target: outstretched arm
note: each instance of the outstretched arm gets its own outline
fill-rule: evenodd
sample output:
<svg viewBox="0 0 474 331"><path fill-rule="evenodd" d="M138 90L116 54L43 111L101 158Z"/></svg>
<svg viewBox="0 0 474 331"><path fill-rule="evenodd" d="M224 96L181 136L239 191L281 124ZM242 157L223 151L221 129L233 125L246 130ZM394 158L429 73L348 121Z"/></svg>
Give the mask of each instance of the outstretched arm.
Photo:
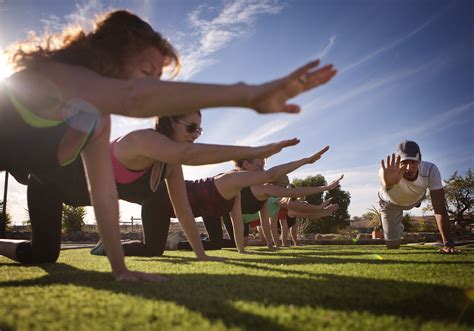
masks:
<svg viewBox="0 0 474 331"><path fill-rule="evenodd" d="M337 204L331 204L324 208L325 209L314 211L307 211L303 212L296 209L289 209L287 214L291 217L296 217L314 219L322 218L323 217L332 215L339 207Z"/></svg>
<svg viewBox="0 0 474 331"><path fill-rule="evenodd" d="M339 186L339 184L343 177L341 174L340 178L332 182L328 185L324 186L309 187L305 187L285 188L270 184L264 185L260 185L255 188L255 191L259 199L271 197L285 197L296 198L308 196L314 194L320 193L326 191L331 190Z"/></svg>
<svg viewBox="0 0 474 331"><path fill-rule="evenodd" d="M323 154L329 149L328 145L316 153L308 157L273 167L267 170L258 172L242 171L225 174L219 177L216 177L215 183L219 192L224 198L229 199L233 197L238 192L243 188L251 186L275 181L282 176L290 172L295 170L304 165L313 163L320 159Z"/></svg>
<svg viewBox="0 0 474 331"><path fill-rule="evenodd" d="M309 202L303 201L293 201L287 198L283 199L281 199L278 204L282 207L288 209L290 209L296 211L312 213L313 212L315 213L320 211L323 210L329 206L332 199L332 198L326 200L322 203L318 205L307 203Z"/></svg>
<svg viewBox="0 0 474 331"><path fill-rule="evenodd" d="M211 164L225 162L232 160L262 158L268 157L279 152L284 148L298 144L299 140L295 138L288 140L283 140L278 142L256 147L206 144L195 143L177 142L153 130L139 130L130 133L123 137L115 146L119 159L121 155L126 155L125 161L145 157L153 161L157 160L171 164L198 165Z"/></svg>
<svg viewBox="0 0 474 331"><path fill-rule="evenodd" d="M212 260L217 261L224 260L221 258L208 256L205 252L200 238L199 231L197 226L188 200L181 165L174 165L172 168L166 178L166 182L169 194L174 210L175 214L179 221L198 259L207 261Z"/></svg>
<svg viewBox="0 0 474 331"><path fill-rule="evenodd" d="M48 62L37 66L36 71L26 70L12 76L13 85L21 84L22 93L17 94L21 96L29 96L28 100L20 100L29 109L36 109L41 112L37 106L49 99L56 99L58 104L64 100L75 99L89 105L82 110L87 111L96 111L106 114L116 114L137 117L148 117L190 113L198 109L217 107L244 107L253 109L260 113L274 113L279 112L296 113L300 110L299 106L286 103L289 99L329 81L336 73L331 64L318 69L319 61L314 61L302 67L285 77L266 83L258 85L249 85L242 83L227 85L199 84L195 83L162 81L155 78L144 78L129 80L114 79L99 75L95 72L82 67L52 62ZM53 116L61 116L60 111L54 111ZM48 114L42 114L48 118Z"/></svg>

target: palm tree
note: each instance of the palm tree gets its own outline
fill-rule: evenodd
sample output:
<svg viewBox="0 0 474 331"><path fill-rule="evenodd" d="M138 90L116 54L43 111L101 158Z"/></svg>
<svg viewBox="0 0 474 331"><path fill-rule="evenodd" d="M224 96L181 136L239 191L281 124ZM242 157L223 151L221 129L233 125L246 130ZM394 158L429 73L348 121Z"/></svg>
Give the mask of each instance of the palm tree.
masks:
<svg viewBox="0 0 474 331"><path fill-rule="evenodd" d="M381 215L381 211L377 208L375 206L371 206L373 207L366 209L368 210L369 222L369 226L373 228L375 232L376 231L380 231L382 228Z"/></svg>

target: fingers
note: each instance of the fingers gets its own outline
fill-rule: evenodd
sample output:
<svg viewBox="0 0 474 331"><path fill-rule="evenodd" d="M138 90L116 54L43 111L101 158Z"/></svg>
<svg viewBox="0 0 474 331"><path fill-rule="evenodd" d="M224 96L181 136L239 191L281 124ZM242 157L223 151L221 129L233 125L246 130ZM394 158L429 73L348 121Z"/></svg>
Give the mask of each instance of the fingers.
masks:
<svg viewBox="0 0 474 331"><path fill-rule="evenodd" d="M381 166L383 170L386 170L385 163L384 165L384 161L382 158L381 162Z"/></svg>
<svg viewBox="0 0 474 331"><path fill-rule="evenodd" d="M300 140L297 138L293 138L293 139L281 141L279 144L283 147L287 147L296 145L300 143Z"/></svg>
<svg viewBox="0 0 474 331"><path fill-rule="evenodd" d="M299 106L295 104L285 104L282 109L281 112L288 113L296 114L300 112L301 111L300 106Z"/></svg>
<svg viewBox="0 0 474 331"><path fill-rule="evenodd" d="M325 147L321 149L321 150L316 153L317 155L321 156L326 152L328 151L330 147L329 146L325 146Z"/></svg>
<svg viewBox="0 0 474 331"><path fill-rule="evenodd" d="M306 74L306 76L305 76L307 80L304 85L305 89L307 90L326 83L332 79L336 74L338 72L332 67L334 66L330 64L323 67L310 73Z"/></svg>
<svg viewBox="0 0 474 331"><path fill-rule="evenodd" d="M300 78L302 76L307 74L307 72L313 68L317 67L320 63L320 61L319 59L310 62L294 71L294 72L289 75L296 78Z"/></svg>

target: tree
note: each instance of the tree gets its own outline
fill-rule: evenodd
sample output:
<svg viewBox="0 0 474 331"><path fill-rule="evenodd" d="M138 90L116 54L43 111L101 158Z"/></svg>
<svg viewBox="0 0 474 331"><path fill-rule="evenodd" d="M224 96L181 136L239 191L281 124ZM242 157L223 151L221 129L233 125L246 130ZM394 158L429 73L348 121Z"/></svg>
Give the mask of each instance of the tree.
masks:
<svg viewBox="0 0 474 331"><path fill-rule="evenodd" d="M402 219L401 221L404 227L404 232L410 232L414 229L414 225L412 223L412 216L410 212L405 212L403 215Z"/></svg>
<svg viewBox="0 0 474 331"><path fill-rule="evenodd" d="M370 208L368 208L368 212L363 215L362 217L368 219L369 221L368 226L374 230L375 231L380 231L382 228L382 223L381 212L377 207L373 206Z"/></svg>
<svg viewBox="0 0 474 331"><path fill-rule="evenodd" d="M350 216L347 209L350 203L350 196L349 192L344 191L339 188L323 193L314 194L306 197L306 201L311 204L321 204L325 200L332 198L332 203L339 205L339 209L332 215L319 219L314 220L302 219L300 220L301 230L305 233L333 233L350 225ZM325 178L321 175L317 175L315 176L310 176L304 179L297 179L293 180L293 184L298 187L319 186L327 185Z"/></svg>
<svg viewBox="0 0 474 331"><path fill-rule="evenodd" d="M446 180L444 180L445 185L444 187L447 210L450 215L456 220L463 220L465 212L472 212L474 196L474 181L471 169L467 170L465 177L458 175L457 171ZM424 209L426 211L432 211L433 209L429 196L427 200L428 204Z"/></svg>
<svg viewBox="0 0 474 331"><path fill-rule="evenodd" d="M82 231L82 229L85 224L84 220L86 213L86 209L83 207L77 207L69 206L64 204L63 207L62 220L62 224L64 233L71 233L75 232Z"/></svg>

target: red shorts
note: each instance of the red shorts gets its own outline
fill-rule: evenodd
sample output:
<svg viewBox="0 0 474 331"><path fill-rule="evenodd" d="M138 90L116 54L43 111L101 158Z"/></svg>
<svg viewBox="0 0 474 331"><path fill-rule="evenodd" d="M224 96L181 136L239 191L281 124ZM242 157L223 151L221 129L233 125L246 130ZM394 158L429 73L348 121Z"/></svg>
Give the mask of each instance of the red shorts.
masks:
<svg viewBox="0 0 474 331"><path fill-rule="evenodd" d="M257 219L253 221L252 221L249 223L248 224L250 228L254 228L261 225L260 220L261 219Z"/></svg>
<svg viewBox="0 0 474 331"><path fill-rule="evenodd" d="M278 215L278 219L280 220L281 219L285 219L287 218L287 214L288 210L284 208L280 207Z"/></svg>

